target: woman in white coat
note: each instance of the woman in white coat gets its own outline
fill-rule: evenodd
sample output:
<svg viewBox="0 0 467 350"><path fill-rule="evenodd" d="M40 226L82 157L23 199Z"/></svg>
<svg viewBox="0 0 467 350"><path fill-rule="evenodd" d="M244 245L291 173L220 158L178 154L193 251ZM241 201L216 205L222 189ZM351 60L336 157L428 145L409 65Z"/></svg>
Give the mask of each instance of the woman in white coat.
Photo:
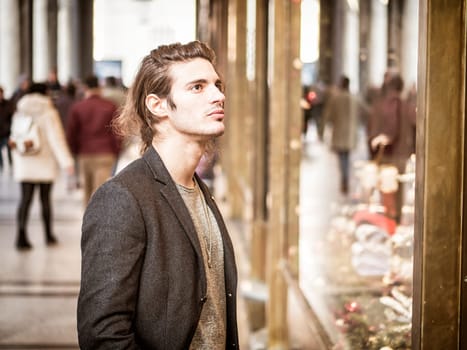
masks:
<svg viewBox="0 0 467 350"><path fill-rule="evenodd" d="M61 168L66 169L70 175L74 172L73 165L73 159L68 147L59 115L48 95L48 90L46 85L42 83L33 83L27 94L18 101L17 108L13 117L11 131L10 146L13 150L13 171L14 179L21 184L21 198L17 214L18 232L16 242L16 247L21 250L33 248L28 239L26 227L35 186L40 188L41 211L47 245L57 244L57 240L52 231L52 217L51 194L52 186Z"/></svg>

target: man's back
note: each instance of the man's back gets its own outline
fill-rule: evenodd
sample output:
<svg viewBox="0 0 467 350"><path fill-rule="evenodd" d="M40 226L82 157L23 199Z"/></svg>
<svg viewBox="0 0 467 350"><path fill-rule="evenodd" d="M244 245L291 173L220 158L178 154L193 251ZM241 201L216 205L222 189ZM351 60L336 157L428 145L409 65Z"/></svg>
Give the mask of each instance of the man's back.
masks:
<svg viewBox="0 0 467 350"><path fill-rule="evenodd" d="M357 97L352 95L349 91L344 90L340 90L328 99L324 114L325 122L332 125L332 144L333 148L341 150L350 150L354 148L356 144L357 132L359 120L360 105Z"/></svg>
<svg viewBox="0 0 467 350"><path fill-rule="evenodd" d="M111 102L96 95L90 97L78 102L72 107L68 118L67 133L67 138L74 154L90 154L111 153L117 155L120 149L120 142L118 138L112 131L111 124L113 119L117 113L117 107Z"/></svg>

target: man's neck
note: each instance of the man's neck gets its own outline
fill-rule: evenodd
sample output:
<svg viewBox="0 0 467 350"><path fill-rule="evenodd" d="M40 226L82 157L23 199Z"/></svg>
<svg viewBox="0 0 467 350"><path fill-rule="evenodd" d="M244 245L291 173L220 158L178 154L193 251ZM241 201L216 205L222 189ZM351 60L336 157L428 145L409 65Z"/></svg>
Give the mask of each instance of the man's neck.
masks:
<svg viewBox="0 0 467 350"><path fill-rule="evenodd" d="M193 177L199 161L205 150L205 145L196 141L188 142L183 140L171 138L172 139L154 140L153 145L164 163L174 181L179 184L190 188L194 187Z"/></svg>
<svg viewBox="0 0 467 350"><path fill-rule="evenodd" d="M94 88L90 89L87 89L85 92L85 98L89 98L95 96L100 96L101 94L101 92L99 88Z"/></svg>

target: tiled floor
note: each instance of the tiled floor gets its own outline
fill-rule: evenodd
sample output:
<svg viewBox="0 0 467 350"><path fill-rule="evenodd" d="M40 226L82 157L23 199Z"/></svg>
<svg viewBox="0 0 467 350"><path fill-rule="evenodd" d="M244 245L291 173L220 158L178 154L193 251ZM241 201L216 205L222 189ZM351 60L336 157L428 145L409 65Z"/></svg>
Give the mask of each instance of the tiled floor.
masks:
<svg viewBox="0 0 467 350"><path fill-rule="evenodd" d="M30 241L34 247L31 251L19 252L14 248L16 224L15 220L19 194L19 186L12 179L10 169L5 168L0 176L0 311L0 349L78 349L75 314L80 275L80 253L79 248L81 217L82 211L79 193L69 193L66 189L64 178L56 183L53 190L54 230L60 244L53 247L46 247L40 216L40 209L38 203L38 193L36 193L31 210L28 228Z"/></svg>

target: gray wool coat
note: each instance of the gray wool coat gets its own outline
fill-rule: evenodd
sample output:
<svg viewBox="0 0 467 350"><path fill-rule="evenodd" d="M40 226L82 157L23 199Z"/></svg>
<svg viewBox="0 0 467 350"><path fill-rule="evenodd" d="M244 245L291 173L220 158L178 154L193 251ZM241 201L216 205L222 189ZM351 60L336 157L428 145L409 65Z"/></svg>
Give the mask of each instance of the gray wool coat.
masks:
<svg viewBox="0 0 467 350"><path fill-rule="evenodd" d="M188 349L197 326L206 296L207 287L202 254L197 234L189 213L172 179L155 149L151 146L145 154L99 188L92 197L84 216L82 228L82 260L81 283L77 309L79 342L81 349L165 349L169 350ZM212 197L201 180L196 177L208 204L215 216L221 232L224 246L227 323L227 349L238 349L238 336L236 314L236 296L237 272L232 244L222 217Z"/></svg>

